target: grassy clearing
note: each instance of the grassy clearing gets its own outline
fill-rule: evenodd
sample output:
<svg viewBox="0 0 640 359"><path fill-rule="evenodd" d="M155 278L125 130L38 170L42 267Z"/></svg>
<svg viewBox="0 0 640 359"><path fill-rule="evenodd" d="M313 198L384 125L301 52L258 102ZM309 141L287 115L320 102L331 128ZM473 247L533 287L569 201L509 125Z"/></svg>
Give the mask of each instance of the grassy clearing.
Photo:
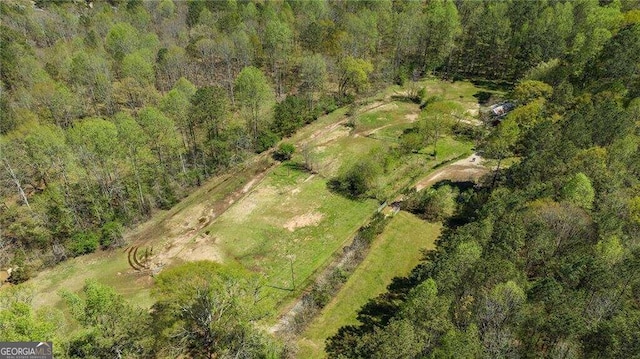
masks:
<svg viewBox="0 0 640 359"><path fill-rule="evenodd" d="M79 291L87 279L94 279L102 283L112 286L119 292L138 305L148 307L153 303L149 292L154 281L148 275L134 271L129 267L126 254L121 250L98 252L65 261L53 268L41 272L28 282L37 289L33 304L37 306L48 305L62 307L61 299L57 294L60 289ZM254 161L234 173L216 177L195 191L169 211L158 211L151 219L125 234L126 241L148 247L153 247L155 251L159 251L172 241L177 231L195 225L203 213L213 208L225 197L243 187L255 173L264 167L264 163Z"/></svg>
<svg viewBox="0 0 640 359"><path fill-rule="evenodd" d="M292 292L272 289L268 291L274 307L285 299L297 295L313 277L315 273L330 261L334 252L343 246L370 216L377 207L377 203L373 200L363 201L352 201L328 191L325 179L318 176L312 176L291 166L281 166L272 172L240 202L236 204L205 229L213 239L213 243L224 252L229 260L233 260L254 271L262 274L269 285L285 288L293 288L291 281L290 261L292 257L296 290Z"/></svg>
<svg viewBox="0 0 640 359"><path fill-rule="evenodd" d="M426 222L406 212L399 212L391 221L383 233L373 244L368 255L345 284L337 295L322 311L305 332L299 342L300 351L299 358L320 358L324 356L324 343L325 339L336 333L341 326L357 323L356 318L357 310L370 299L384 292L394 277L406 275L419 261L421 257L420 248L434 248L434 242L440 233L441 225Z"/></svg>
<svg viewBox="0 0 640 359"><path fill-rule="evenodd" d="M291 288L290 257L293 261L296 290L292 292L272 290L270 299L277 311L282 310L333 257L378 206L375 200L357 202L346 199L327 190L326 183L344 164L352 164L373 151L386 152L405 128L409 128L419 112L418 105L400 100L394 100L393 96L403 93L403 88L392 86L361 102L355 116L355 130L346 126L348 108L341 108L303 128L286 141L293 143L297 150L292 163L303 163L302 148L309 147L318 165L318 175L313 176L291 164L271 166L268 156L260 155L248 160L246 164L229 173L212 178L170 210L156 212L153 217L125 234L128 243L153 248L166 266L186 261L204 259L239 262L244 266L263 275L270 285ZM133 302L146 308L153 303L149 294L154 280L146 274L136 272L128 266L126 254L119 249L91 254L70 260L38 274L30 283L36 288L35 304L62 307L57 291L63 288L72 291L79 291L86 280L90 278L112 286ZM389 164L378 185L382 194L377 198L383 198L411 184L435 165L470 149L470 144L443 138L439 143L437 161L428 154L429 149ZM443 98L468 103L476 100L472 95L479 90L466 83L441 83L435 80L426 80L427 88L443 94ZM370 297L363 292L361 298Z"/></svg>

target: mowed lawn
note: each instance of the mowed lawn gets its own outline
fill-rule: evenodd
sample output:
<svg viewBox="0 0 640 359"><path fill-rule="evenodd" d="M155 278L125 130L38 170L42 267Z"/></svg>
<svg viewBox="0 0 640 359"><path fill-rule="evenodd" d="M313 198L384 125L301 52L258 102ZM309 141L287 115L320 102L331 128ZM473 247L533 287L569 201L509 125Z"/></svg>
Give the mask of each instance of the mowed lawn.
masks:
<svg viewBox="0 0 640 359"><path fill-rule="evenodd" d="M350 200L329 191L325 179L288 165L278 167L240 201L229 209L209 226L205 230L219 249L223 251L225 260L235 260L250 270L263 276L267 285L293 290L295 283L295 291L280 290L267 287L268 300L273 301L273 307L279 307L283 300L295 297L310 283L316 273L331 261L335 252L351 241L354 234L373 214L379 204L375 200L358 201ZM294 284L291 275L291 266L293 266Z"/></svg>
<svg viewBox="0 0 640 359"><path fill-rule="evenodd" d="M434 243L440 233L441 223L428 223L407 212L399 212L390 222L383 233L375 240L366 258L358 267L341 289L337 296L333 298L309 326L299 341L299 358L324 358L324 343L327 338L335 334L341 326L357 323L356 317L358 309L370 299L384 292L394 277L407 275L419 262L422 256L421 249L429 249L434 248Z"/></svg>

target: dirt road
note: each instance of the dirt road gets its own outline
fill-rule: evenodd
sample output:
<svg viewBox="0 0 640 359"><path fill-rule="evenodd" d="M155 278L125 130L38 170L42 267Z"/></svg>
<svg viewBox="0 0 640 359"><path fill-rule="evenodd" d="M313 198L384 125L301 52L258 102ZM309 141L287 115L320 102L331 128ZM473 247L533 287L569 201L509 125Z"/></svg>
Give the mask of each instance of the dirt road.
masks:
<svg viewBox="0 0 640 359"><path fill-rule="evenodd" d="M490 169L482 165L483 159L475 153L470 156L436 170L418 182L415 187L416 191L419 191L443 180L460 181L474 181L478 179L490 171Z"/></svg>

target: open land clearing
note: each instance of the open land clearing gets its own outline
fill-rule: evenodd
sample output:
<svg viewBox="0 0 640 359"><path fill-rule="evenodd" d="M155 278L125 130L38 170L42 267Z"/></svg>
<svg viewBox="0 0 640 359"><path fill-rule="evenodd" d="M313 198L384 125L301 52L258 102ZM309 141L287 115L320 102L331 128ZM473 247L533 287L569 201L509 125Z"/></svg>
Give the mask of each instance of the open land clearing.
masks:
<svg viewBox="0 0 640 359"><path fill-rule="evenodd" d="M311 324L303 334L299 342L300 352L299 358L319 358L324 356L324 340L330 336L335 334L339 328L345 325L357 324L356 317L358 309L370 299L384 292L394 277L407 275L413 267L418 264L422 256L420 249L434 249L435 241L440 234L441 224L437 223L429 223L407 212L402 211L393 217L383 233L374 241L366 258L358 267L341 289L339 293L333 298Z"/></svg>
<svg viewBox="0 0 640 359"><path fill-rule="evenodd" d="M268 321L272 323L290 308L304 289L336 256L375 211L379 204L376 200L350 200L330 191L326 182L344 167L375 151L382 151L397 145L397 138L418 119L419 105L392 98L401 88L395 85L368 100L350 117L346 116L346 108L341 108L303 128L287 140L296 146L297 151L292 160L281 164L271 160L269 152L255 156L241 166L208 181L169 211L158 211L153 217L126 234L128 244L153 250L151 268L157 270L187 261L208 259L225 263L235 262L261 275L269 286L266 291L275 311ZM93 279L112 286L135 304L148 307L153 303L150 295L153 279L150 273L136 271L129 267L126 254L119 250L96 253L69 260L39 274L29 282L36 288L35 305L62 305L57 292L61 289L80 291L86 279ZM429 246L438 234L437 226L415 222L420 220L402 212L390 225L363 264L367 273L379 273L378 277L358 280L364 284L373 281L377 286L361 289L353 287L357 294L350 303L342 303L341 297L350 297L343 292L329 305L345 318L336 321L336 325L351 322L358 307L368 298L382 291L392 277L403 274L417 262L420 253L414 249ZM429 148L391 163L388 170L378 179L379 192L376 197L390 199L401 190L412 186L431 172L434 166L470 153L473 144L444 136L438 143L438 159L425 155ZM464 88L464 106L473 107L473 93L478 90L469 83L444 84L443 88L449 85ZM303 169L305 147L310 152L315 164L315 174ZM415 234L429 233L429 238L407 237L407 232L419 224L430 227ZM402 267L388 266L383 259L391 255L399 256L395 263L403 262ZM361 269L352 276L359 279ZM427 79L427 85L439 82ZM321 335L330 334L330 330L323 330ZM347 126L349 120L355 122L352 127ZM401 239L412 242L395 242Z"/></svg>

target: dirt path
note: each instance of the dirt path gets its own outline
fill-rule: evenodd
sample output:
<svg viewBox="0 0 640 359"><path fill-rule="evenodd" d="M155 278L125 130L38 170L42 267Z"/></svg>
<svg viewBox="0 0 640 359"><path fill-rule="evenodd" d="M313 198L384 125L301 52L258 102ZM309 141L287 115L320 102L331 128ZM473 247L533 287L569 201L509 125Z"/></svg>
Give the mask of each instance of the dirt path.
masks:
<svg viewBox="0 0 640 359"><path fill-rule="evenodd" d="M224 259L224 255L215 244L215 239L211 239L206 235L198 235L202 230L208 226L217 218L224 213L235 203L239 201L261 182L276 164L259 166L253 170L255 174L242 186L237 188L217 201L190 206L172 216L167 223L169 236L165 239L165 243L158 254L154 256L152 266L157 270L177 260L191 261L207 259L220 262Z"/></svg>
<svg viewBox="0 0 640 359"><path fill-rule="evenodd" d="M261 183L271 169L280 164L274 163L268 166L261 166L260 163L266 161L273 151L268 151L255 157L245 166L245 170L255 171L252 177L247 178L245 184L238 187L224 197L216 201L203 201L178 209L173 209L168 215L153 226L138 231L129 238L132 245L148 246L157 242L158 233L164 234L161 247L152 260L151 266L155 272L176 260L188 260L208 259L221 262L225 256L215 247L215 242L200 232L233 206L237 204ZM338 121L325 125L297 141L296 145L303 146L319 139L325 139L323 145L336 139L332 134L342 127L349 119L343 118ZM204 185L209 187L205 192L210 192L225 184L225 182L233 179L234 174L228 174L226 178L215 185ZM385 105L383 103L376 103L366 108L363 112L373 111ZM290 224L293 229L298 224Z"/></svg>
<svg viewBox="0 0 640 359"><path fill-rule="evenodd" d="M474 181L490 171L488 167L482 166L483 158L474 153L470 156L438 169L419 181L415 186L416 191L419 191L434 184L435 183L443 180L460 181Z"/></svg>
<svg viewBox="0 0 640 359"><path fill-rule="evenodd" d="M418 182L415 187L417 192L437 182L442 180L465 181L470 180L475 181L490 170L482 164L483 160L479 155L475 154L445 166L433 172ZM304 309L302 294L296 301L292 303L286 311L282 313L277 323L268 328L269 332L274 333L286 331L291 322L300 311ZM347 251L341 256L336 258L335 262L330 265L324 270L322 275L330 272L330 270L343 261L351 254ZM399 197L400 202L403 199Z"/></svg>

